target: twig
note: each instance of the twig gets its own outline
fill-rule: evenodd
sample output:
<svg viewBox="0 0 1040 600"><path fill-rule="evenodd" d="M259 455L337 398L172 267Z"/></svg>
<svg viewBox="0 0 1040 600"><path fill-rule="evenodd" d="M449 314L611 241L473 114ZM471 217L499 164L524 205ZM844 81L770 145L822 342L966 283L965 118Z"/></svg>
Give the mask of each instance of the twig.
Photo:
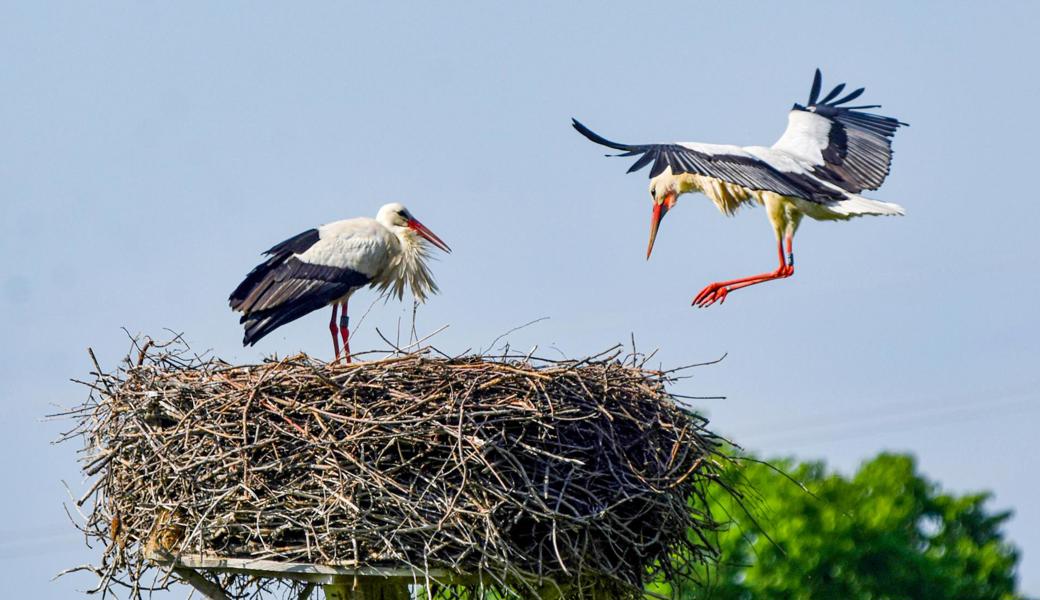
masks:
<svg viewBox="0 0 1040 600"><path fill-rule="evenodd" d="M312 587L227 573L216 581L193 572L162 570L148 560L156 552L193 552L232 558L366 566L407 565L428 576L431 569L450 569L469 578L443 589L482 589L501 596L533 594L550 588L570 597L604 592L610 598L641 598L643 584L656 577L694 578L691 566L713 560L717 553L712 541L719 526L706 508L710 489L736 493L721 481L723 439L706 429L706 421L666 391L675 371L645 371L633 341L631 361L620 344L581 360L549 359L504 348L497 356L449 356L426 344L446 326L401 348L375 329L390 349L369 361L333 366L301 354L259 364L237 366L191 352L183 340L166 343L133 340L132 352L115 372L104 372L91 351L94 376L83 383L90 395L83 405L60 414L75 424L62 438L82 440L86 492L71 506L82 505L80 528L88 542L103 549L93 567L102 594L126 587L132 599L169 585L171 572L216 598L255 598L274 591L291 598L307 598ZM506 336L543 318L510 330L493 341L488 351Z"/></svg>

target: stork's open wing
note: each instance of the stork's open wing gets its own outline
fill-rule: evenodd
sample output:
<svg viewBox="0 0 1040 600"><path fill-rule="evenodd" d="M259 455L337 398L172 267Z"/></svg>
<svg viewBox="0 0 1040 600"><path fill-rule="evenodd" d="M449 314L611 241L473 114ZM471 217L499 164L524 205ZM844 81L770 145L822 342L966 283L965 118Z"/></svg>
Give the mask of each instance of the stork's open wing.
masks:
<svg viewBox="0 0 1040 600"><path fill-rule="evenodd" d="M650 178L656 177L670 167L672 174L689 173L709 177L741 186L750 190L769 191L784 195L820 202L842 198L835 191L827 188L804 173L783 171L769 164L738 146L692 143L628 145L610 141L593 132L577 120L573 120L573 127L591 141L621 151L617 156L627 157L640 156L628 170L629 173L637 171L651 163Z"/></svg>
<svg viewBox="0 0 1040 600"><path fill-rule="evenodd" d="M822 80L821 72L817 68L807 105L795 104L788 117L788 127L772 148L794 154L815 164L813 174L852 193L878 189L889 173L892 156L891 141L898 127L908 125L893 118L864 112L863 109L879 108L881 105L840 106L857 98L864 92L864 88L857 89L840 98L846 84L840 84L820 100Z"/></svg>

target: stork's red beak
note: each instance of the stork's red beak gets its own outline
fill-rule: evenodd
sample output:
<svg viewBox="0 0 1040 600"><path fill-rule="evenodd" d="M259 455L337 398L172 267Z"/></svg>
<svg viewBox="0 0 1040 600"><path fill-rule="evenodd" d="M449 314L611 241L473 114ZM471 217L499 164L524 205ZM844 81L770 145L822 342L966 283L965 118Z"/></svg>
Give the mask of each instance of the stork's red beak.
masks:
<svg viewBox="0 0 1040 600"><path fill-rule="evenodd" d="M655 199L651 220L649 244L647 250L647 259L649 259L652 251L660 224L666 214L675 203L676 194L668 194L659 199Z"/></svg>
<svg viewBox="0 0 1040 600"><path fill-rule="evenodd" d="M435 234L419 221L413 218L408 221L408 227L430 242L435 246L445 252L450 253L451 251L450 247L445 243Z"/></svg>

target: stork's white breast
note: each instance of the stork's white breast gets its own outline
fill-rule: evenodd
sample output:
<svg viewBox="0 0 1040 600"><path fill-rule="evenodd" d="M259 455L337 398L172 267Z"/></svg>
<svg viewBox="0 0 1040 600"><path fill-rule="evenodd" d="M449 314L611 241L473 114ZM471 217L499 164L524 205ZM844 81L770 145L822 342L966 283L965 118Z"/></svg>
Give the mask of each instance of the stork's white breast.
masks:
<svg viewBox="0 0 1040 600"><path fill-rule="evenodd" d="M395 236L382 225L373 219L365 218L358 218L334 222L319 227L319 240L308 250L298 255L299 259L308 263L349 269L362 273L372 279L377 278L390 262L391 256L397 249L398 242Z"/></svg>

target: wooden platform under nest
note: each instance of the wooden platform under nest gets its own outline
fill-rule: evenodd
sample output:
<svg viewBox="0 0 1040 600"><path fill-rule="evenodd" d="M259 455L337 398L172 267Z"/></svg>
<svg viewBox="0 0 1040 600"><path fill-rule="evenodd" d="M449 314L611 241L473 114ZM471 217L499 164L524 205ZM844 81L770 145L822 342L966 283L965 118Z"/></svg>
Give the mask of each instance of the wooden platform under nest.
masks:
<svg viewBox="0 0 1040 600"><path fill-rule="evenodd" d="M544 596L546 585L565 595L581 589L611 589L613 596L639 596L647 579L687 577L693 567L715 556L711 536L718 526L705 511L707 486L717 484L721 441L705 429L706 420L680 407L664 388L673 375L619 360L620 350L581 361L552 361L526 357L438 357L430 351L335 367L300 355L256 365L239 366L193 355L185 347L146 345L112 373L95 372L88 402L69 413L78 423L69 436L84 440L83 471L94 480L79 504L89 506L84 531L107 548L94 567L105 589L122 583L139 592L164 585L170 568L184 578L200 569L223 577L203 580L235 593L280 581L296 595L327 577L373 577L397 572L425 585L493 589L516 596ZM243 576L259 565L272 579Z"/></svg>

